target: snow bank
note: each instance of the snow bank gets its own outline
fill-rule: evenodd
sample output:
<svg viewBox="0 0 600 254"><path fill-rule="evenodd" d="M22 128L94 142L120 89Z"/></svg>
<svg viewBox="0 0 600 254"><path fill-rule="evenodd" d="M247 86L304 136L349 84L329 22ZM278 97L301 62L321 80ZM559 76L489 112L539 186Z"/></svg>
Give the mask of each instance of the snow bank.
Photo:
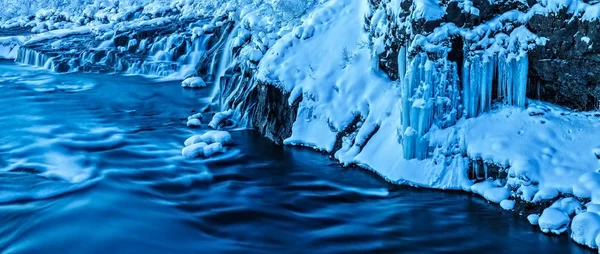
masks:
<svg viewBox="0 0 600 254"><path fill-rule="evenodd" d="M16 59L18 50L20 46L24 44L27 39L27 37L23 36L13 36L9 37L0 37L0 59Z"/></svg>

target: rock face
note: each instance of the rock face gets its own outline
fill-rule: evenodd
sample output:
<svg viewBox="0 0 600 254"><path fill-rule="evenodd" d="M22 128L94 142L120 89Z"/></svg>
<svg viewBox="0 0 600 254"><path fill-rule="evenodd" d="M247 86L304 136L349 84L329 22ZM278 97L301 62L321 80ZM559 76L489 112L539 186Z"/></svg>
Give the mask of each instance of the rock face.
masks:
<svg viewBox="0 0 600 254"><path fill-rule="evenodd" d="M529 29L541 36L548 38L546 46L535 48L531 53L530 86L532 91L530 98L536 98L537 86L539 86L539 98L543 100L572 108L586 110L599 109L600 103L600 49L600 43L593 43L600 41L600 23L596 22L581 21L576 19L571 20L572 15L567 14L563 11L559 14L548 16L534 15L528 24Z"/></svg>
<svg viewBox="0 0 600 254"><path fill-rule="evenodd" d="M283 140L291 136L292 132L292 126L296 119L299 104L301 100L298 100L291 105L288 104L289 93L286 92L274 86L263 84L261 83L255 87L251 94L251 98L247 101L255 101L257 106L251 111L251 123L261 134L279 144L283 144Z"/></svg>
<svg viewBox="0 0 600 254"><path fill-rule="evenodd" d="M534 14L524 22L505 22L501 32L510 33L510 27L524 26L535 35L547 39L544 46L537 46L529 51L528 98L542 100L575 109L584 110L600 109L600 43L600 22L583 20L580 13L568 13L568 6L559 7L555 10L549 11L547 15ZM386 18L388 22L388 33L384 36L387 42L385 50L380 54L380 68L394 80L398 79L397 56L401 45L419 35L428 35L445 24L452 23L457 27L470 29L490 21L510 11L517 11L528 14L535 5L540 8L538 1L499 1L492 3L486 0L473 0L472 5L477 11L468 10L464 1L437 1L447 12L440 20L430 21L413 18L411 12L415 7L414 1L370 0L373 10L381 9L386 10ZM455 61L461 68L464 52L470 45L465 45L463 37L454 35L448 41L452 49L448 56L448 60ZM376 29L371 25L371 37L378 36ZM392 5L400 2L399 9ZM399 11L388 11L394 8Z"/></svg>

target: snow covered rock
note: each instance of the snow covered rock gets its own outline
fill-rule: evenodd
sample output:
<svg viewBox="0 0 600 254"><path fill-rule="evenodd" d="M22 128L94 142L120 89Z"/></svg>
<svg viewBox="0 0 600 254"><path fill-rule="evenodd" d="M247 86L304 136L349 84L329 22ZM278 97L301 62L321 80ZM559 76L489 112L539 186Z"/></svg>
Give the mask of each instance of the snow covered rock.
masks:
<svg viewBox="0 0 600 254"><path fill-rule="evenodd" d="M201 125L201 121L198 119L191 119L187 121L187 126L190 127L200 127Z"/></svg>
<svg viewBox="0 0 600 254"><path fill-rule="evenodd" d="M579 244L587 246L594 249L599 248L596 242L596 238L599 236L600 230L600 215L590 212L584 212L574 217L571 224L571 238Z"/></svg>
<svg viewBox="0 0 600 254"><path fill-rule="evenodd" d="M221 126L226 125L226 121L230 118L231 118L234 112L233 110L229 110L227 111L216 113L213 117L213 118L209 124L209 127L213 129L219 129Z"/></svg>
<svg viewBox="0 0 600 254"><path fill-rule="evenodd" d="M203 147L203 156L206 157L210 157L218 153L222 153L226 151L225 150L221 143L217 142L210 144Z"/></svg>
<svg viewBox="0 0 600 254"><path fill-rule="evenodd" d="M204 80L200 77L192 77L188 78L183 81L181 86L185 88L199 88L206 87L206 84Z"/></svg>
<svg viewBox="0 0 600 254"><path fill-rule="evenodd" d="M197 113L188 117L188 120L197 119L201 120L202 118L203 120L203 114L201 113Z"/></svg>
<svg viewBox="0 0 600 254"><path fill-rule="evenodd" d="M209 144L202 142L198 143L191 144L182 149L182 155L187 158L195 158L201 155L204 155L204 147L205 147Z"/></svg>
<svg viewBox="0 0 600 254"><path fill-rule="evenodd" d="M189 138L184 142L185 146L189 146L198 143L207 143L209 144L214 143L229 144L233 141L230 133L226 131L209 131L201 135L195 135Z"/></svg>
<svg viewBox="0 0 600 254"><path fill-rule="evenodd" d="M500 202L500 206L505 210L513 210L516 202L514 201L516 200L504 200Z"/></svg>
<svg viewBox="0 0 600 254"><path fill-rule="evenodd" d="M527 216L527 219L531 225L538 225L539 219L540 218L539 215L535 214L531 214Z"/></svg>
<svg viewBox="0 0 600 254"><path fill-rule="evenodd" d="M499 203L509 197L511 193L508 188L499 186L496 182L492 181L483 181L485 182L476 183L471 187L471 191L480 195L489 201L495 203Z"/></svg>
<svg viewBox="0 0 600 254"><path fill-rule="evenodd" d="M563 198L559 200L558 200L551 205L550 208L555 208L560 210L567 215L570 216L574 214L579 214L582 210L582 208L580 203L577 199L570 197L566 197L568 198Z"/></svg>
<svg viewBox="0 0 600 254"><path fill-rule="evenodd" d="M200 113L198 113L193 115L192 115L188 117L187 126L190 127L200 127L201 125L201 120L203 117L204 116Z"/></svg>
<svg viewBox="0 0 600 254"><path fill-rule="evenodd" d="M568 229L568 225L571 219L562 211L556 208L546 208L543 212L539 219L538 224L542 232L547 233L553 233L558 235L564 232Z"/></svg>

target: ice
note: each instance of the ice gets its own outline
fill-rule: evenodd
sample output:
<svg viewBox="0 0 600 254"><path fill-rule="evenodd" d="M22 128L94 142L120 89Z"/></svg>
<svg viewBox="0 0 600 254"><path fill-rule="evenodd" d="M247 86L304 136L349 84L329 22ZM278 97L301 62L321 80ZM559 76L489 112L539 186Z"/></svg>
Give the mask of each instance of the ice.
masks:
<svg viewBox="0 0 600 254"><path fill-rule="evenodd" d="M539 219L538 223L541 230L545 233L553 233L558 235L564 232L568 229L568 225L571 219L562 211L556 208L546 208L543 212Z"/></svg>
<svg viewBox="0 0 600 254"><path fill-rule="evenodd" d="M401 120L403 137L404 159L414 159L412 158L424 159L428 157L429 153L429 142L427 134L433 125L444 127L452 125L457 120L458 100L458 79L456 75L456 64L448 61L436 62L430 61L425 53L414 57L407 71L402 83L402 97ZM399 57L400 65L404 64L403 57Z"/></svg>
<svg viewBox="0 0 600 254"><path fill-rule="evenodd" d="M195 143L188 145L186 145L186 147L182 149L182 156L186 157L187 158L195 158L201 155L204 155L204 147L208 146L208 144L204 142L197 142L199 143Z"/></svg>
<svg viewBox="0 0 600 254"><path fill-rule="evenodd" d="M531 225L538 225L539 217L540 219L539 215L535 214L531 214L527 216L527 219Z"/></svg>
<svg viewBox="0 0 600 254"><path fill-rule="evenodd" d="M500 206L505 210L513 210L516 203L514 200L503 200L500 202Z"/></svg>
<svg viewBox="0 0 600 254"><path fill-rule="evenodd" d="M183 81L181 86L187 88L199 88L206 87L206 83L205 82L201 77L192 77L188 78Z"/></svg>
<svg viewBox="0 0 600 254"><path fill-rule="evenodd" d="M598 247L596 240L597 237L600 236L600 217L597 213L589 212L583 212L574 217L571 224L571 238L579 244L587 246L596 250Z"/></svg>

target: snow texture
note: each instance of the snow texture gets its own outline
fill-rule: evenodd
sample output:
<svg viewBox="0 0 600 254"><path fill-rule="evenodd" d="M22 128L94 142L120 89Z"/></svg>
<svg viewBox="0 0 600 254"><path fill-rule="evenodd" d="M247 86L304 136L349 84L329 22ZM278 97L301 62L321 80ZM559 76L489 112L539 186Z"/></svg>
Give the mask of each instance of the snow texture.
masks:
<svg viewBox="0 0 600 254"><path fill-rule="evenodd" d="M206 87L206 84L204 80L200 77L192 77L185 79L182 83L182 87L189 88L199 88Z"/></svg>

